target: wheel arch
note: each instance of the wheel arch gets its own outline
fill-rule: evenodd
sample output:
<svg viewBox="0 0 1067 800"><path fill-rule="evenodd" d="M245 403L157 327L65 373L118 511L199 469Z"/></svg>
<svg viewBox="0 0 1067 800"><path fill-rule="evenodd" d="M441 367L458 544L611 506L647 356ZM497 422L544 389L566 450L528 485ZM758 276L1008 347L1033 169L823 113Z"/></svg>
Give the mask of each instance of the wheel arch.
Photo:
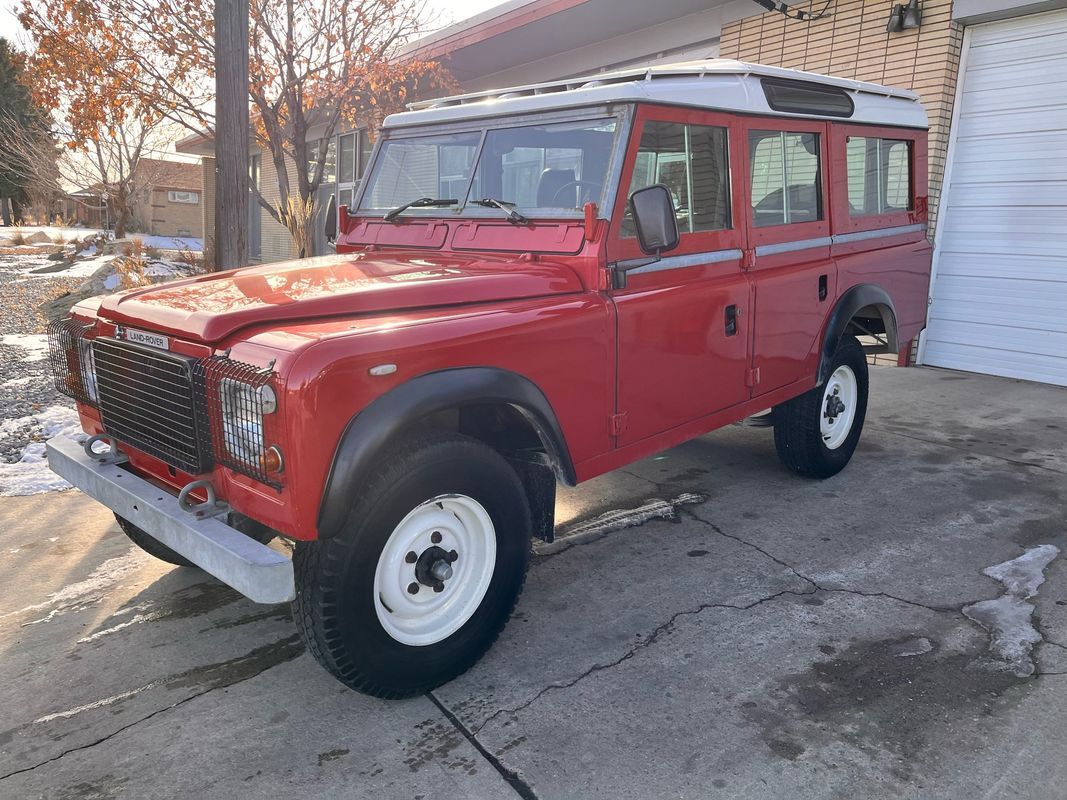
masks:
<svg viewBox="0 0 1067 800"><path fill-rule="evenodd" d="M577 483L574 467L558 420L546 396L531 380L517 373L494 367L465 367L431 372L413 378L381 395L352 417L337 444L319 507L318 530L319 538L329 538L345 523L349 501L355 489L366 477L375 458L393 441L434 415L478 407L506 408L511 410L513 422L523 421L535 438L557 480L568 485Z"/></svg>
<svg viewBox="0 0 1067 800"><path fill-rule="evenodd" d="M883 288L874 284L859 284L851 287L841 295L829 316L822 342L816 385L821 386L829 376L830 366L839 341L847 332L851 323L858 318L878 320L883 330L877 332L885 334L889 352L899 352L896 312L891 298Z"/></svg>

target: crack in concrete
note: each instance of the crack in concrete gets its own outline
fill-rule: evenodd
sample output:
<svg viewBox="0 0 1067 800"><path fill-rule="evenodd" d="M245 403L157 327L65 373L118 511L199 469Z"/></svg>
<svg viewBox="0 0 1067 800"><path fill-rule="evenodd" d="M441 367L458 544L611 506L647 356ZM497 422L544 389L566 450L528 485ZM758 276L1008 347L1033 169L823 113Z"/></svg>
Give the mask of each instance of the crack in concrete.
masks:
<svg viewBox="0 0 1067 800"><path fill-rule="evenodd" d="M473 732L465 725L459 719L433 692L429 691L425 695L439 710L452 725L479 753L500 775L523 800L539 800L538 796L530 785L515 771L504 765L502 761L477 740L476 735L477 731Z"/></svg>
<svg viewBox="0 0 1067 800"><path fill-rule="evenodd" d="M818 590L814 588L809 591L783 590L745 605L740 605L725 603L707 603L677 612L617 659L605 664L595 664L574 678L566 681L553 683L544 687L528 700L513 708L499 709L488 717L473 731L473 735L477 735L493 720L504 714L516 714L527 708L546 694L552 691L571 688L591 675L614 668L631 659L639 652L652 645L664 634L670 631L678 619L685 616L694 616L712 608L746 611L786 595L805 596L815 594Z"/></svg>
<svg viewBox="0 0 1067 800"><path fill-rule="evenodd" d="M141 718L120 727L114 731L94 741L65 750L56 755L31 766L18 769L0 776L0 781L22 774L34 771L40 768L57 761L73 753L93 748L163 713L170 711L198 698L217 690L229 688L238 684L252 679L285 662L274 663L231 682L213 684L170 705L157 709Z"/></svg>

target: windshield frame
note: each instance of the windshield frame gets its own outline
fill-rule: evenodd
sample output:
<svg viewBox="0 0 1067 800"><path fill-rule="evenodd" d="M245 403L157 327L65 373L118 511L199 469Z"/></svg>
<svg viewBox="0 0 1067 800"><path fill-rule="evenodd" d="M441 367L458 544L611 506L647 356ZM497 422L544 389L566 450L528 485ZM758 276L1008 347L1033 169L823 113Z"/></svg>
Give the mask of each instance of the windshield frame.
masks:
<svg viewBox="0 0 1067 800"><path fill-rule="evenodd" d="M597 204L597 218L609 219L618 189L635 110L635 103L601 104L530 114L479 117L447 123L407 126L382 129L374 145L365 175L349 210L349 216L371 219L383 219L387 210L361 208L385 142L441 134L474 133L480 134L464 194L457 205L448 209L434 208L412 208L405 211L402 218L440 217L488 220L504 220L499 209L479 206L469 202L471 189L475 175L480 164L488 132L497 129L575 122L615 120L615 129L601 197ZM515 207L521 213L530 210L535 219L578 219L584 217L583 209L527 209Z"/></svg>

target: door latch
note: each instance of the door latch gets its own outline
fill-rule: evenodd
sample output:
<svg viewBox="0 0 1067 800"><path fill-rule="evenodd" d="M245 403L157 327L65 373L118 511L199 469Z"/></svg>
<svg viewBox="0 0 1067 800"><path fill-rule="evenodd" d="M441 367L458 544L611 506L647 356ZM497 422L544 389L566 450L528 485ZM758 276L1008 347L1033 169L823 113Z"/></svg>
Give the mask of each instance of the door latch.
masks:
<svg viewBox="0 0 1067 800"><path fill-rule="evenodd" d="M727 337L734 336L737 332L737 318L740 313L736 305L730 305L725 308L725 334Z"/></svg>

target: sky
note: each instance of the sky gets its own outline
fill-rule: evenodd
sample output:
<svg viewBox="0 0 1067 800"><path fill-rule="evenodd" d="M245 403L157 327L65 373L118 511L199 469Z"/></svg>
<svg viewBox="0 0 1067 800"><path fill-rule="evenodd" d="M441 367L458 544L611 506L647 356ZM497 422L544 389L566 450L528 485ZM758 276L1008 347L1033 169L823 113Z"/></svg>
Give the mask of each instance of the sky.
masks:
<svg viewBox="0 0 1067 800"><path fill-rule="evenodd" d="M439 19L440 26L450 24L480 13L494 6L499 5L506 0L427 0L427 7L430 14ZM19 0L0 0L0 36L20 44L26 44L23 32L15 16ZM36 0L36 2L46 2L49 0Z"/></svg>

